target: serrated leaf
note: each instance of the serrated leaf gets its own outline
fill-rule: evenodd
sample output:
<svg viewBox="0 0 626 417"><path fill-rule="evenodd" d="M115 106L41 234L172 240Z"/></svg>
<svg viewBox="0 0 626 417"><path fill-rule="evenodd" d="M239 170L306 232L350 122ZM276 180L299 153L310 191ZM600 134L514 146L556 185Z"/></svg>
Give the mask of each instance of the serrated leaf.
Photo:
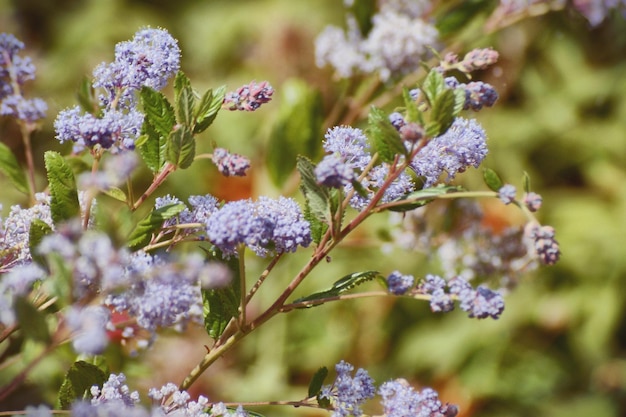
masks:
<svg viewBox="0 0 626 417"><path fill-rule="evenodd" d="M328 229L329 227L328 223L322 221L317 217L312 214L308 201L306 201L303 215L305 220L309 222L310 226L312 239L315 244L320 244L321 239Z"/></svg>
<svg viewBox="0 0 626 417"><path fill-rule="evenodd" d="M316 397L320 392L323 385L324 381L328 374L328 369L325 367L321 367L313 376L310 382L308 389L308 398Z"/></svg>
<svg viewBox="0 0 626 417"><path fill-rule="evenodd" d="M195 105L195 96L189 79L182 71L178 71L175 78L174 85L176 109L179 123L180 123L186 126L191 130L193 127L195 111L194 107Z"/></svg>
<svg viewBox="0 0 626 417"><path fill-rule="evenodd" d="M300 188L305 198L308 209L312 215L321 222L328 224L331 213L330 194L327 188L321 186L317 183L314 171L314 164L307 158L299 155L296 166L300 174L301 180Z"/></svg>
<svg viewBox="0 0 626 417"><path fill-rule="evenodd" d="M282 87L280 100L281 106L277 119L272 128L268 146L269 150L266 154L266 166L272 182L277 186L281 187L293 173L298 155L303 155L314 159L320 151L319 140L322 135L323 115L323 103L319 91L302 80L292 79L285 82Z"/></svg>
<svg viewBox="0 0 626 417"><path fill-rule="evenodd" d="M404 118L407 123L420 123L421 125L422 120L421 113L418 108L417 103L410 97L409 89L403 87L403 98L406 110Z"/></svg>
<svg viewBox="0 0 626 417"><path fill-rule="evenodd" d="M29 339L47 344L50 343L51 339L47 323L45 314L37 309L37 308L24 297L16 297L14 300L14 308L17 320L20 326L22 332L27 339Z"/></svg>
<svg viewBox="0 0 626 417"><path fill-rule="evenodd" d="M110 187L109 189L105 190L104 189L104 194L108 195L110 197L122 202L127 202L127 197L125 193L120 188L116 187Z"/></svg>
<svg viewBox="0 0 626 417"><path fill-rule="evenodd" d="M135 141L136 148L149 169L154 173L159 172L165 162L164 153L166 138L161 136L156 130L145 118L142 127L142 135Z"/></svg>
<svg viewBox="0 0 626 417"><path fill-rule="evenodd" d="M202 96L196 110L194 127L192 132L196 134L200 133L207 129L214 121L223 103L226 90L225 86L221 86L214 91L210 89Z"/></svg>
<svg viewBox="0 0 626 417"><path fill-rule="evenodd" d="M77 94L78 103L83 110L87 112L95 115L98 111L99 106L91 80L89 77L84 76L81 81L79 87Z"/></svg>
<svg viewBox="0 0 626 417"><path fill-rule="evenodd" d="M128 245L131 250L136 250L146 245L150 242L153 233L161 227L164 221L174 217L184 210L186 207L183 203L177 204L169 204L154 210L140 221L131 233L128 239Z"/></svg>
<svg viewBox="0 0 626 417"><path fill-rule="evenodd" d="M5 144L0 142L0 172L7 176L16 189L21 192L27 194L29 193L29 187L27 183L26 177L18 162L10 148Z"/></svg>
<svg viewBox="0 0 626 417"><path fill-rule="evenodd" d="M498 174L493 170L489 168L485 168L483 172L483 178L486 185L493 191L498 192L503 185L503 182Z"/></svg>
<svg viewBox="0 0 626 417"><path fill-rule="evenodd" d="M151 125L161 138L167 138L172 131L176 123L175 113L174 109L165 96L160 92L144 86L140 92L140 99L145 115L144 121Z"/></svg>
<svg viewBox="0 0 626 417"><path fill-rule="evenodd" d="M531 190L530 176L529 175L527 172L524 172L523 177L523 188L526 193L529 193Z"/></svg>
<svg viewBox="0 0 626 417"><path fill-rule="evenodd" d="M427 137L432 138L440 135L441 129L441 125L438 121L434 120L432 120L425 124L425 133Z"/></svg>
<svg viewBox="0 0 626 417"><path fill-rule="evenodd" d="M359 285L372 280L381 275L380 272L371 270L371 271L356 272L343 277L334 283L332 287L327 290L315 293L305 297L299 298L293 302L296 303L301 303L308 302L305 308L321 305L323 302L318 301L327 298L337 296L354 288Z"/></svg>
<svg viewBox="0 0 626 417"><path fill-rule="evenodd" d="M241 297L239 259L234 257L226 260L222 259L221 253L213 252L212 256L224 262L232 274L232 279L229 285L225 287L207 290L202 289L204 325L206 330L210 337L215 339L219 338L232 318L236 317L239 313L239 305Z"/></svg>
<svg viewBox="0 0 626 417"><path fill-rule="evenodd" d="M431 107L433 106L437 98L442 91L446 90L445 82L442 74L435 70L431 70L428 74L422 86L422 90L427 100Z"/></svg>
<svg viewBox="0 0 626 417"><path fill-rule="evenodd" d="M440 185L436 187L428 188L413 192L399 199L406 201L403 204L391 207L387 210L397 212L403 212L413 210L416 208L421 207L433 201L437 197L444 194L461 191L463 187L457 186L446 186Z"/></svg>
<svg viewBox="0 0 626 417"><path fill-rule="evenodd" d="M454 111L458 112L456 100L457 95L453 89L447 89L439 94L435 100L432 110L432 114L431 118L439 124L439 130L435 136L437 136L445 133L452 124L457 114L459 114Z"/></svg>
<svg viewBox="0 0 626 417"><path fill-rule="evenodd" d="M373 106L369 112L368 121L368 131L370 139L382 160L386 162L392 162L397 154L405 155L407 152L399 133L393 126L384 112L380 109Z"/></svg>
<svg viewBox="0 0 626 417"><path fill-rule="evenodd" d="M50 203L51 215L55 225L81 215L75 178L71 169L63 157L58 152L48 151L44 155L44 159L49 185L51 199Z"/></svg>
<svg viewBox="0 0 626 417"><path fill-rule="evenodd" d="M195 155L195 140L191 131L186 127L182 127L174 131L169 136L165 146L165 157L167 161L179 168L184 169L188 168L193 162Z"/></svg>
<svg viewBox="0 0 626 417"><path fill-rule="evenodd" d="M82 361L76 361L70 368L66 374L59 391L58 404L61 409L69 409L74 402L91 398L90 388L94 386L102 387L107 379L107 375L98 366Z"/></svg>
<svg viewBox="0 0 626 417"><path fill-rule="evenodd" d="M46 266L45 258L37 253L37 248L45 236L46 236L52 233L52 228L48 224L43 221L39 219L33 219L31 222L29 232L29 248L32 259L39 265Z"/></svg>

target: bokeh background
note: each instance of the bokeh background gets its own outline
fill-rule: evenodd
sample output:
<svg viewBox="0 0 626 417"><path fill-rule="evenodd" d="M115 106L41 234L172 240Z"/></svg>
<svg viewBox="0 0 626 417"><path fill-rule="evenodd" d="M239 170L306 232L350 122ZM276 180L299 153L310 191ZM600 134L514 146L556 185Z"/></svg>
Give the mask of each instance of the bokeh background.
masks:
<svg viewBox="0 0 626 417"><path fill-rule="evenodd" d="M448 2L448 12L437 17L445 23L472 14L463 30L451 33L447 39L461 54L476 46L492 46L501 53L497 73L484 74L502 95L496 106L477 115L489 135L490 154L484 164L521 189L523 171L531 176L533 189L545 198L539 219L556 228L563 255L559 264L530 273L508 297L506 311L500 320L470 320L459 310L443 316L432 314L425 303L387 299L366 299L294 312L274 319L213 366L191 391L218 401L296 400L304 397L310 376L321 366L331 367L342 358L367 369L378 382L401 376L417 386L433 386L444 400L460 405L462 416L626 416L626 18L614 13L595 28L571 8L514 21L487 34L483 27L498 2L475 0L466 2ZM224 84L233 89L252 80L268 80L276 90L275 100L253 114L222 113L200 142L209 150L211 141L254 159L250 178L224 181L208 162L171 176L164 191L181 196L210 192L225 199L280 193L262 167L266 155L281 155L270 140L282 106L290 99L283 92L302 84L319 93L324 111L329 112L339 90L329 70L315 67L313 40L327 24L343 25L343 8L340 0L0 0L0 31L13 33L24 42L37 67L37 79L27 86L27 95L45 98L49 106L48 118L33 140L40 170L45 149L62 149L54 139L52 124L59 110L75 104L80 79L102 61L112 61L114 43L129 39L142 26L164 27L178 39L183 52L182 67L199 91ZM172 333L159 336L154 349L131 359L121 351L110 355L111 371L126 371L131 388L141 390L170 381L178 383L202 356L210 340L201 329L189 329L184 339ZM302 292L322 289L347 273L371 268L386 272L396 269L422 277L431 267L424 256L379 249L388 222L382 217L373 220L312 276ZM54 400L54 393L73 357L62 353L40 364L31 375L28 385L12 399L13 406ZM281 265L257 300L258 309L267 304L303 264L306 254ZM17 129L10 120L0 120L0 139L22 153ZM264 415L325 415L316 410L281 407L255 408ZM0 180L4 217L11 204L27 204L21 195L12 193ZM461 176L457 182L480 188L480 171ZM513 208L490 208L489 215L506 219L515 215ZM263 269L264 261L251 261L250 271ZM39 171L38 185L45 187L44 175Z"/></svg>

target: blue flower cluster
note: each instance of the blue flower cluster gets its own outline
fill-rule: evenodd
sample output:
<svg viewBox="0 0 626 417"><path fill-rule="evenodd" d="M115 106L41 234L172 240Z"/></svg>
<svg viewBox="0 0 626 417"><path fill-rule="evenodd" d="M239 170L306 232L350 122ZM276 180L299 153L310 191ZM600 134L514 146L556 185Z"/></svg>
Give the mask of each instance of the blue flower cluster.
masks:
<svg viewBox="0 0 626 417"><path fill-rule="evenodd" d="M397 271L393 271L387 278L387 284L389 292L395 295L402 295L408 292L413 286L415 282L413 275L404 275Z"/></svg>
<svg viewBox="0 0 626 417"><path fill-rule="evenodd" d="M527 233L533 241L534 247L539 258L542 263L548 265L553 265L560 259L560 249L558 243L555 239L555 231L553 227L549 226L541 226L537 224L530 224L527 228Z"/></svg>
<svg viewBox="0 0 626 417"><path fill-rule="evenodd" d="M224 148L214 148L212 155L212 159L221 174L225 176L245 176L247 171L250 167L250 160L242 155L230 153Z"/></svg>
<svg viewBox="0 0 626 417"><path fill-rule="evenodd" d="M330 401L334 410L331 417L342 417L353 416L358 417L362 415L361 406L366 400L374 397L376 392L373 379L369 375L366 370L359 368L352 377L353 366L345 361L340 361L335 367L337 374L336 378L333 384L324 386L319 396Z"/></svg>
<svg viewBox="0 0 626 417"><path fill-rule="evenodd" d="M436 391L430 388L426 388L421 391L417 391L409 385L407 381L402 379L396 379L382 384L378 391L382 398L382 403L385 417L455 417L458 413L458 408L454 405L446 404L442 404Z"/></svg>
<svg viewBox="0 0 626 417"><path fill-rule="evenodd" d="M255 111L263 104L268 103L271 99L274 91L271 85L266 80L258 84L252 80L252 82L239 88L235 91L226 94L224 100L223 107L232 111L236 110L245 111Z"/></svg>
<svg viewBox="0 0 626 417"><path fill-rule="evenodd" d="M483 319L489 317L496 319L501 315L504 309L504 301L502 295L498 292L490 289L481 284L475 291L470 283L458 276L453 278L447 282L440 277L433 275L427 275L418 286L417 291L422 294L430 295L430 302L431 310L435 312L446 312L450 311L454 308L453 299L457 299L462 310L467 312L470 318L474 318ZM444 290L448 288L447 292Z"/></svg>
<svg viewBox="0 0 626 417"><path fill-rule="evenodd" d="M28 99L24 98L20 89L24 83L35 78L35 67L30 57L21 57L18 53L24 49L24 44L11 34L4 33L0 33L0 116L6 116L13 117L29 125L31 125L45 117L47 109L46 103L41 98Z"/></svg>
<svg viewBox="0 0 626 417"><path fill-rule="evenodd" d="M117 44L115 50L115 61L111 63L102 63L93 71L94 79L93 86L100 89L99 104L101 108L98 114L83 113L78 106L60 112L54 124L57 139L62 143L67 142L74 142L74 152L80 152L86 148L92 149L96 147L109 150L113 153L134 149L134 143L139 135L143 121L143 115L137 108L137 93L144 86L160 90L178 70L180 65L180 50L175 39L166 30L146 28L137 32L132 40Z"/></svg>

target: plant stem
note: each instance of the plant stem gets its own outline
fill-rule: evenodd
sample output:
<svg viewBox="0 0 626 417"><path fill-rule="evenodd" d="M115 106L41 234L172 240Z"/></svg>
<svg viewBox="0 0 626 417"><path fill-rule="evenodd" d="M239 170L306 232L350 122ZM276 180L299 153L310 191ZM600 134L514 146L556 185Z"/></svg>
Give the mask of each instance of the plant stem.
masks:
<svg viewBox="0 0 626 417"><path fill-rule="evenodd" d="M164 167L160 173L156 176L152 183L149 187L132 206L130 210L134 211L160 186L171 173L175 171L176 166L168 162Z"/></svg>

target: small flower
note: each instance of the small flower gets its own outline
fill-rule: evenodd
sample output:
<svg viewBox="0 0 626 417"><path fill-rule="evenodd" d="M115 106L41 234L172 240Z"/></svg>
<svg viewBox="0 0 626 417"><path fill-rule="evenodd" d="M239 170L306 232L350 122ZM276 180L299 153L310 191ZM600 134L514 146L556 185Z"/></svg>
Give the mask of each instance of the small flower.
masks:
<svg viewBox="0 0 626 417"><path fill-rule="evenodd" d="M516 187L510 184L505 184L505 185L501 187L498 191L498 197L503 203L508 205L515 201L516 195Z"/></svg>
<svg viewBox="0 0 626 417"><path fill-rule="evenodd" d="M229 153L226 149L220 148L215 148L212 155L212 159L220 172L225 176L245 176L247 171L250 167L250 160L247 158L241 155L233 153Z"/></svg>
<svg viewBox="0 0 626 417"><path fill-rule="evenodd" d="M524 199L524 203L528 209L532 212L534 212L538 211L541 207L542 203L542 199L541 195L538 194L533 192L529 192L525 194Z"/></svg>
<svg viewBox="0 0 626 417"><path fill-rule="evenodd" d="M46 117L47 105L45 101L39 98L31 99L25 99L20 95L11 95L4 98L0 105L0 115L5 116L13 117L27 123L34 123Z"/></svg>
<svg viewBox="0 0 626 417"><path fill-rule="evenodd" d="M129 407L133 407L139 403L139 395L137 391L131 392L129 388L125 383L127 377L122 373L118 374L111 374L108 379L100 389L97 385L92 386L90 392L92 396L91 405L98 405L110 402L120 402Z"/></svg>
<svg viewBox="0 0 626 417"><path fill-rule="evenodd" d="M411 275L403 275L398 271L393 271L387 278L387 284L389 292L395 295L403 295L413 287L414 283L414 277Z"/></svg>
<svg viewBox="0 0 626 417"><path fill-rule="evenodd" d="M560 259L560 251L558 243L555 239L555 231L553 227L549 226L542 226L535 224L531 224L527 226L527 234L533 239L534 247L539 258L542 263L548 265L554 265Z"/></svg>
<svg viewBox="0 0 626 417"><path fill-rule="evenodd" d="M340 157L335 154L326 155L322 160L315 168L315 173L318 184L324 185L328 187L336 188L340 188L351 183L355 178L354 172L351 166L344 163Z"/></svg>
<svg viewBox="0 0 626 417"><path fill-rule="evenodd" d="M454 417L458 414L458 409L455 405L443 404L440 402L437 392L430 388L426 388L421 391L416 391L403 379L398 379L384 382L377 392L383 397L382 403L385 417L405 417L409 416L430 417Z"/></svg>
<svg viewBox="0 0 626 417"><path fill-rule="evenodd" d="M451 296L444 291L447 284L445 280L439 276L428 274L420 283L417 290L421 293L431 295L430 302L431 311L436 312L448 312L454 310L454 304Z"/></svg>
<svg viewBox="0 0 626 417"><path fill-rule="evenodd" d="M347 164L351 165L353 169L363 169L368 165L371 160L367 138L362 130L348 126L337 126L327 131L323 145L324 150L328 153L335 153Z"/></svg>
<svg viewBox="0 0 626 417"><path fill-rule="evenodd" d="M108 344L107 329L106 327L109 320L109 309L99 306L89 306L84 308L70 307L65 314L66 323L74 335L73 336L72 344L76 352L84 354L96 355L102 353Z"/></svg>
<svg viewBox="0 0 626 417"><path fill-rule="evenodd" d="M418 153L411 163L412 167L417 175L425 177L424 187L429 187L435 183L443 172L447 172L448 176L446 181L452 180L457 173L464 172L469 166L478 167L487 154L486 134L482 127L473 119L465 119L457 117L451 127L443 134L433 139L423 148Z"/></svg>
<svg viewBox="0 0 626 417"><path fill-rule="evenodd" d="M354 376L350 376L355 367L350 364L342 360L335 367L337 374L336 378L332 385L323 386L320 396L324 397L331 401L334 411L331 415L333 417L361 416L362 412L360 407L366 400L374 397L375 393L374 382L365 369L358 369Z"/></svg>
<svg viewBox="0 0 626 417"><path fill-rule="evenodd" d="M223 107L229 110L255 111L263 104L268 103L271 99L274 91L271 85L266 80L258 84L254 81L251 82L237 89L236 91L227 93L224 99Z"/></svg>
<svg viewBox="0 0 626 417"><path fill-rule="evenodd" d="M449 281L449 285L450 293L456 295L460 302L460 308L468 313L468 317L481 319L489 317L496 319L501 315L504 309L504 302L501 294L481 285L475 291L467 281L459 277L456 277Z"/></svg>

